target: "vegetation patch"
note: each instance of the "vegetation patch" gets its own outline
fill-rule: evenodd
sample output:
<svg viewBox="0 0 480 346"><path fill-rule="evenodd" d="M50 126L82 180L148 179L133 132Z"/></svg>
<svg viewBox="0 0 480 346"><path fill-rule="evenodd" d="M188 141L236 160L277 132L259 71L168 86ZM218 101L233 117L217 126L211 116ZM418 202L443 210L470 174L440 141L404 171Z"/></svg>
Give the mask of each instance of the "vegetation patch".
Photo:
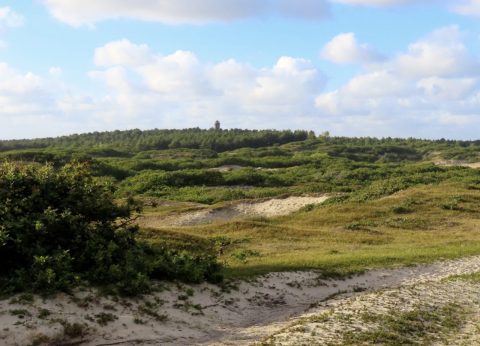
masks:
<svg viewBox="0 0 480 346"><path fill-rule="evenodd" d="M330 345L369 345L373 344L378 345L392 346L403 345L432 345L436 342L441 341L443 336L454 333L460 329L464 322L464 308L452 303L440 307L428 306L420 306L410 311L405 312L391 311L387 314L379 315L364 314L363 317L364 322L377 324L370 330L357 332L351 331L344 333L340 343L333 343Z"/></svg>
<svg viewBox="0 0 480 346"><path fill-rule="evenodd" d="M83 281L103 286L114 292L131 295L147 292L151 288L150 279L184 279L198 282L214 277L219 268L214 253L200 256L171 248L153 247L137 239L138 226L134 225L134 213L139 211L135 202L129 198L119 205L114 199L112 186L96 180L84 164L73 163L57 169L51 165L23 164L6 162L0 165L0 260L2 264L0 271L0 292L11 293L22 291L49 292L60 290L69 290Z"/></svg>

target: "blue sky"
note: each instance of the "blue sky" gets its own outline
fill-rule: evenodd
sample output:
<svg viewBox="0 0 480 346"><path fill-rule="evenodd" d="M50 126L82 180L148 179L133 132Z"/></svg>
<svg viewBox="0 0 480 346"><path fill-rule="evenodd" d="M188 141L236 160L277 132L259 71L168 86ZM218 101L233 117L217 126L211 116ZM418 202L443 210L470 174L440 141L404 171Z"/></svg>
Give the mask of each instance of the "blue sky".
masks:
<svg viewBox="0 0 480 346"><path fill-rule="evenodd" d="M157 128L209 127L218 118L225 127L260 128L300 128L351 136L386 136L471 139L479 137L480 123L480 0L193 0L27 0L23 1L0 1L0 121L0 139L54 136L82 132L134 128Z"/></svg>

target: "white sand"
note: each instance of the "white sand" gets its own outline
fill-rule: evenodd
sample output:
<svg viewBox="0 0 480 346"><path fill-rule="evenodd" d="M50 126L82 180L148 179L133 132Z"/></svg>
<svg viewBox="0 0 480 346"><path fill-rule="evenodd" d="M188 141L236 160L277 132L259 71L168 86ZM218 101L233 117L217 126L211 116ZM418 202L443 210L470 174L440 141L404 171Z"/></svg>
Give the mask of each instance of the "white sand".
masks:
<svg viewBox="0 0 480 346"><path fill-rule="evenodd" d="M427 308L436 313L449 304L454 304L461 307L463 314L464 324L459 331L450 331L430 336L438 339L433 345L462 345L466 346L475 345L480 345L480 302L479 297L480 283L461 279L444 281L433 279L432 281L403 286L398 288L383 289L375 292L355 295L351 297L342 297L323 302L309 313L291 321L289 326L275 332L265 340L270 345L294 346L299 345L342 345L342 338L345 333L355 333L378 330L380 323L369 319L365 320L365 316L376 316L395 317L391 314L398 314L410 312L420 307ZM414 345L431 344L430 342L424 343L420 340L409 339Z"/></svg>
<svg viewBox="0 0 480 346"><path fill-rule="evenodd" d="M480 162L470 163L464 161L458 160L440 160L435 162L436 165L451 167L457 166L473 168L473 169L477 169L480 168Z"/></svg>
<svg viewBox="0 0 480 346"><path fill-rule="evenodd" d="M427 295L429 285L451 275L480 272L480 256L453 261L447 261L429 265L388 270L374 270L346 280L324 280L318 271L303 272L273 273L249 282L237 282L230 291L223 291L217 286L206 284L191 286L167 284L162 292L146 296L141 299L119 300L99 296L92 290L83 290L72 296L63 294L47 299L36 297L33 304L11 304L9 300L0 301L0 345L27 345L40 334L52 336L60 335L63 329L58 320L85 324L87 333L78 339L82 345L217 345L247 345L254 341L272 334L291 323L291 319L307 313L311 306L327 299L333 294L344 291L352 292L360 287L368 291L424 283ZM88 318L101 313L110 313L119 318L103 327ZM147 302L152 304L151 311L168 316L167 321L158 321L144 312L141 306ZM10 312L16 309L26 309L31 316L20 318ZM38 318L39 308L48 309L51 314L44 319ZM180 299L190 287L195 293L185 301ZM381 294L375 298L382 307ZM135 323L135 318L140 319L142 323Z"/></svg>
<svg viewBox="0 0 480 346"><path fill-rule="evenodd" d="M246 167L238 165L224 165L222 166L221 166L209 169L212 171L225 172L227 172L239 170L246 168Z"/></svg>
<svg viewBox="0 0 480 346"><path fill-rule="evenodd" d="M293 196L282 199L273 199L262 201L254 201L235 203L235 202L227 206L213 209L207 209L170 216L160 220L154 217L144 217L141 221L142 225L148 227L154 227L159 225L180 227L181 226L189 226L228 221L232 219L254 217L273 217L287 215L298 210L307 205L314 204L320 204L327 200L329 196L324 195L315 197L309 196L301 196L297 197Z"/></svg>

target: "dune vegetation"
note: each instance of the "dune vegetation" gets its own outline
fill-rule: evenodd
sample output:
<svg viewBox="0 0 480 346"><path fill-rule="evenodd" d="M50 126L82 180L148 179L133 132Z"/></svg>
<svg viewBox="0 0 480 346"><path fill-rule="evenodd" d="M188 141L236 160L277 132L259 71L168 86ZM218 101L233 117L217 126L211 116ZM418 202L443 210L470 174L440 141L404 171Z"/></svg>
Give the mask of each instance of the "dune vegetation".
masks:
<svg viewBox="0 0 480 346"><path fill-rule="evenodd" d="M29 247L32 240L36 251L15 253L29 269L41 256L45 257L43 270L52 269L55 273L54 262L69 263L56 257L69 255L76 260L87 255L74 253L70 245L45 247L29 235L44 232L64 245L63 237L80 228L89 238L92 225L108 227L116 245L116 235L122 233L116 228L120 218L130 218L142 208L143 218L128 224L136 242L149 249L145 277L175 279L194 277L198 281L214 276L239 277L286 270L321 269L328 276L346 275L371 268L397 266L476 254L480 253L480 236L477 231L480 194L480 171L460 165L477 161L480 142L383 138L337 138L305 131L189 130L118 131L44 139L0 142L0 156L5 163L2 169L3 212L2 245L0 255L11 258L12 244ZM197 210L211 211L246 200L251 203L290 196L322 196L329 196L325 203L305 206L289 215L268 218L257 215L182 227L169 225L163 220ZM70 263L76 268L70 274L100 285L119 280L125 270L143 271L126 263L128 254L119 256L120 265L113 257L106 262L103 275L90 273L90 267L84 263ZM49 190L75 191L74 187L62 183L73 179L83 185L82 178L103 192L83 200L74 195L46 197L46 191L30 196L31 191L51 183ZM36 209L28 217L28 206L22 205L14 216L7 201L19 197L7 191L12 184L29 184L24 195ZM11 266L8 272L2 273L5 290L26 286L16 281L33 274ZM77 197L77 205L97 210L96 218L67 216L76 207L64 205ZM171 264L156 269L155 256L183 267L168 273ZM205 270L211 274L189 274L201 265L200 257L210 261ZM19 213L26 216L13 229L8 224ZM39 273L39 282L28 288L40 288L46 273ZM19 240L13 237L21 228L28 236ZM49 217L61 219L44 223ZM67 284L59 283L58 288L66 288ZM98 255L95 250L90 261ZM96 280L101 275L105 282Z"/></svg>

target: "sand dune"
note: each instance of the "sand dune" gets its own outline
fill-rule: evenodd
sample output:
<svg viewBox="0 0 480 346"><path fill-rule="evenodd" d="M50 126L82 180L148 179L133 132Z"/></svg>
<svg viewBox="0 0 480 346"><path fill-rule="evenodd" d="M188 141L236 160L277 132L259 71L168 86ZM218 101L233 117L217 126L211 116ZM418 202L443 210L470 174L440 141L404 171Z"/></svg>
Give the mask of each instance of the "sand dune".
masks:
<svg viewBox="0 0 480 346"><path fill-rule="evenodd" d="M213 209L207 209L184 213L164 218L160 222L154 218L145 217L141 222L143 226L152 226L160 224L166 226L191 226L226 221L238 218L255 217L273 217L287 215L298 210L307 205L314 204L320 204L327 200L329 196L324 195L315 197L309 196L293 196L281 199L273 199L262 201L251 201L247 202L233 203L227 206Z"/></svg>
<svg viewBox="0 0 480 346"><path fill-rule="evenodd" d="M233 282L223 287L206 284L190 286L175 283L163 285L163 291L136 299L122 299L100 296L92 289L79 291L72 295L61 294L50 298L35 297L33 302L22 303L11 300L0 301L0 344L12 346L28 345L43 335L60 340L63 331L62 322L78 323L84 326L84 334L73 340L87 346L112 345L247 345L258 339L277 333L295 321L332 305L340 306L344 309L355 309L355 304L343 299L331 299L335 295L362 297L367 307L381 309L390 306L397 296L399 305L406 303L399 294L368 293L373 291L401 287L401 292L411 292L413 286L424 287L418 292L424 292L422 297L440 297L438 285L442 284L442 280L452 275L480 272L480 256L458 260L439 262L435 264L389 270L375 270L344 280L327 280L322 278L322 273L313 271L299 272L272 273L254 280ZM462 287L446 287L442 297L451 297L462 291ZM292 330L292 340L307 344L311 334L295 334ZM285 334L279 333L276 337L279 342L285 338ZM109 316L104 326L99 323L102 317ZM39 318L40 312L47 310L49 315Z"/></svg>

